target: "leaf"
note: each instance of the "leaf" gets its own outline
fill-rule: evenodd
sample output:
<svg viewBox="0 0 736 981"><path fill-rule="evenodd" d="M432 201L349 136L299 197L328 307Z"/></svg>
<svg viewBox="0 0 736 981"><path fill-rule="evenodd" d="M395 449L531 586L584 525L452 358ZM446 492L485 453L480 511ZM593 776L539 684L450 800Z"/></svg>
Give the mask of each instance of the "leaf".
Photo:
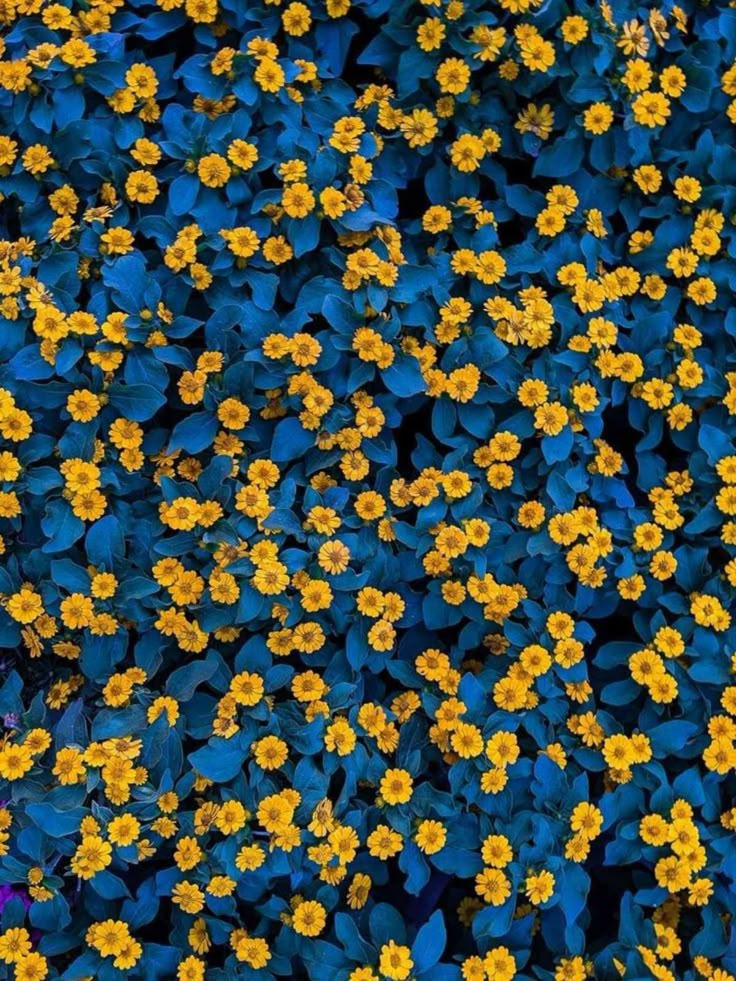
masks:
<svg viewBox="0 0 736 981"><path fill-rule="evenodd" d="M185 215L191 213L196 201L200 185L198 178L193 175L186 174L178 177L171 184L169 189L168 200L172 213L177 216Z"/></svg>
<svg viewBox="0 0 736 981"><path fill-rule="evenodd" d="M414 841L410 840L405 843L399 858L399 868L406 873L405 891L411 895L418 896L430 880L430 870L419 849Z"/></svg>
<svg viewBox="0 0 736 981"><path fill-rule="evenodd" d="M173 430L168 447L170 453L183 449L189 454L197 454L211 445L217 434L219 423L214 413L208 412L200 412L191 415L177 423Z"/></svg>
<svg viewBox="0 0 736 981"><path fill-rule="evenodd" d="M121 912L123 918L132 931L152 922L156 916L161 902L156 894L155 881L152 877L143 882L137 892L135 901L129 900L123 904Z"/></svg>
<svg viewBox="0 0 736 981"><path fill-rule="evenodd" d="M57 838L77 833L80 823L87 813L86 808L78 807L67 810L58 810L46 802L28 804L25 808L25 813L29 816L33 823L51 837Z"/></svg>
<svg viewBox="0 0 736 981"><path fill-rule="evenodd" d="M15 378L20 381L32 381L49 379L54 376L54 366L41 357L39 347L36 343L23 348L10 360L9 365Z"/></svg>
<svg viewBox="0 0 736 981"><path fill-rule="evenodd" d="M393 939L396 943L404 943L406 933L404 919L392 905L384 902L378 902L371 911L369 918L370 936L375 946L379 948Z"/></svg>
<svg viewBox="0 0 736 981"><path fill-rule="evenodd" d="M520 215L535 217L545 207L545 200L543 195L534 191L522 184L516 185L508 185L505 189L506 202L513 211Z"/></svg>
<svg viewBox="0 0 736 981"><path fill-rule="evenodd" d="M502 906L488 906L478 912L473 919L472 928L473 936L477 939L488 937L495 938L504 936L510 929L516 906L515 898L513 894Z"/></svg>
<svg viewBox="0 0 736 981"><path fill-rule="evenodd" d="M731 440L727 433L717 428L706 423L702 423L698 429L698 444L706 453L709 465L714 465L723 457L733 453L733 449Z"/></svg>
<svg viewBox="0 0 736 981"><path fill-rule="evenodd" d="M671 720L646 731L651 744L653 755L658 758L674 754L683 749L689 740L699 732L699 726L695 723L682 720Z"/></svg>
<svg viewBox="0 0 736 981"><path fill-rule="evenodd" d="M376 953L373 947L361 937L359 930L352 917L349 913L338 912L335 916L335 933L348 957L355 961L370 962L375 959Z"/></svg>
<svg viewBox="0 0 736 981"><path fill-rule="evenodd" d="M296 459L301 456L314 446L315 434L304 429L298 419L291 417L281 420L275 429L271 449L271 459L275 462L284 462Z"/></svg>
<svg viewBox="0 0 736 981"><path fill-rule="evenodd" d="M116 517L112 515L105 515L90 526L87 532L85 543L87 557L91 563L105 571L113 571L116 560L123 559L125 546L122 530Z"/></svg>
<svg viewBox="0 0 736 981"><path fill-rule="evenodd" d="M124 898L129 898L130 894L124 882L117 876L106 870L102 870L94 875L90 881L92 887L97 894L104 899L109 900Z"/></svg>
<svg viewBox="0 0 736 981"><path fill-rule="evenodd" d="M414 969L418 975L431 970L440 959L446 946L447 936L443 915L440 910L436 910L425 925L419 930L411 949L411 955L414 962Z"/></svg>
<svg viewBox="0 0 736 981"><path fill-rule="evenodd" d="M417 359L409 356L398 357L391 366L381 372L381 376L386 387L395 394L401 397L407 398L425 391L426 385Z"/></svg>
<svg viewBox="0 0 736 981"><path fill-rule="evenodd" d="M170 675L166 684L166 693L180 702L186 702L190 700L198 686L211 678L217 671L219 666L214 658L210 660L202 660L191 663L175 670Z"/></svg>
<svg viewBox="0 0 736 981"><path fill-rule="evenodd" d="M127 301L127 305L136 310L140 309L148 281L144 259L139 253L131 253L120 257L103 267L103 280L106 286L116 291Z"/></svg>
<svg viewBox="0 0 736 981"><path fill-rule="evenodd" d="M339 22L331 21L318 23L316 31L317 42L322 50L328 67L334 76L338 77L341 73L347 57L352 37L358 33L358 26L354 23L344 20Z"/></svg>
<svg viewBox="0 0 736 981"><path fill-rule="evenodd" d="M572 430L569 426L565 426L561 433L555 436L544 436L541 441L542 452L546 462L551 464L561 462L568 459L573 447L574 439Z"/></svg>
<svg viewBox="0 0 736 981"><path fill-rule="evenodd" d="M146 384L125 385L118 382L110 385L107 393L111 404L127 419L139 422L144 422L150 419L161 408L166 404L166 396L151 386Z"/></svg>
<svg viewBox="0 0 736 981"><path fill-rule="evenodd" d="M235 623L247 623L259 616L266 602L266 598L251 586L242 584L235 619Z"/></svg>
<svg viewBox="0 0 736 981"><path fill-rule="evenodd" d="M137 705L122 709L101 709L97 714L92 724L91 740L102 740L122 737L139 733L146 727L146 713L142 707Z"/></svg>
<svg viewBox="0 0 736 981"><path fill-rule="evenodd" d="M564 177L574 173L579 168L583 158L584 148L582 139L578 134L564 138L557 139L550 145L543 148L538 157L534 167L534 176L559 177Z"/></svg>
<svg viewBox="0 0 736 981"><path fill-rule="evenodd" d="M69 504L62 500L51 501L47 506L45 516L41 521L41 527L48 540L44 544L41 550L45 553L57 553L66 551L84 534L84 523L73 512Z"/></svg>
<svg viewBox="0 0 736 981"><path fill-rule="evenodd" d="M86 745L87 725L83 714L84 708L84 700L80 698L70 703L57 723L54 729L54 744L57 749L74 744Z"/></svg>
<svg viewBox="0 0 736 981"><path fill-rule="evenodd" d="M189 761L193 770L210 780L219 783L226 783L232 780L241 772L246 756L246 752L240 749L237 742L220 738L214 738L205 746L190 754Z"/></svg>
<svg viewBox="0 0 736 981"><path fill-rule="evenodd" d="M7 677L0 689L0 715L20 714L23 709L23 704L21 698L21 693L23 689L23 682L19 674L13 669Z"/></svg>
<svg viewBox="0 0 736 981"><path fill-rule="evenodd" d="M56 584L62 586L68 593L77 592L88 594L90 587L90 576L87 570L75 564L68 558L51 561L51 572L53 580Z"/></svg>

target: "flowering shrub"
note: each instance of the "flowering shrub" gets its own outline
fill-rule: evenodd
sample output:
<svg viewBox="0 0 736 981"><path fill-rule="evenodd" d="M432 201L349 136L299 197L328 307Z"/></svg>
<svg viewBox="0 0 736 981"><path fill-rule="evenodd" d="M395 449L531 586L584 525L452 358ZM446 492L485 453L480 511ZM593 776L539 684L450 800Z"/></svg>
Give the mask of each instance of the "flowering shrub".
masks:
<svg viewBox="0 0 736 981"><path fill-rule="evenodd" d="M734 978L736 890L736 633L731 614L736 583L736 313L730 301L736 284L736 10L724 2L653 5L552 0L157 0L9 0L0 7L0 184L3 230L0 245L0 645L4 649L0 693L0 976L25 981L136 978L480 981Z"/></svg>

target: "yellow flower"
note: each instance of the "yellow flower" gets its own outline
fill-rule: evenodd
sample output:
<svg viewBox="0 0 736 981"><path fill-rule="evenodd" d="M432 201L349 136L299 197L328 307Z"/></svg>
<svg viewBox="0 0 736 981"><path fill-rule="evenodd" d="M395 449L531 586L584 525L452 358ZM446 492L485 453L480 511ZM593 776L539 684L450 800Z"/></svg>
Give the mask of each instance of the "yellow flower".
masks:
<svg viewBox="0 0 736 981"><path fill-rule="evenodd" d="M609 105L605 103L598 102L593 104L584 112L583 121L586 131L594 135L600 135L608 131L613 121L613 111Z"/></svg>
<svg viewBox="0 0 736 981"><path fill-rule="evenodd" d="M262 848L255 843L250 845L244 845L239 851L235 860L236 867L241 871L252 871L258 868L265 862L266 856Z"/></svg>
<svg viewBox="0 0 736 981"><path fill-rule="evenodd" d="M33 144L26 149L22 156L23 167L30 173L34 175L45 173L55 162L53 157L46 146L42 144Z"/></svg>
<svg viewBox="0 0 736 981"><path fill-rule="evenodd" d="M533 905L539 905L545 903L552 895L554 891L555 881L554 875L550 872L543 869L540 873L528 875L525 882L524 889L526 896Z"/></svg>
<svg viewBox="0 0 736 981"><path fill-rule="evenodd" d="M441 45L446 35L446 30L445 26L440 18L435 17L433 18L427 18L417 29L417 42L421 50L427 52L437 50Z"/></svg>
<svg viewBox="0 0 736 981"><path fill-rule="evenodd" d="M578 832L589 840L596 838L600 833L603 820L603 815L599 808L594 805L587 802L581 802L574 807L570 820L571 829L575 832Z"/></svg>
<svg viewBox="0 0 736 981"><path fill-rule="evenodd" d="M31 950L30 936L27 930L23 927L17 928L10 928L0 935L0 958L6 964L11 964L16 963L21 959L29 954Z"/></svg>
<svg viewBox="0 0 736 981"><path fill-rule="evenodd" d="M550 402L538 407L535 411L534 422L536 428L540 430L546 435L551 436L558 435L568 422L568 413L564 406L557 402Z"/></svg>
<svg viewBox="0 0 736 981"><path fill-rule="evenodd" d="M330 723L325 733L325 746L328 751L335 752L340 756L346 756L350 754L356 746L357 740L355 732L352 728L347 720L343 718L337 718L334 723Z"/></svg>
<svg viewBox="0 0 736 981"><path fill-rule="evenodd" d="M265 92L278 92L284 85L286 81L286 77L283 69L279 63L271 58L262 58L259 62L253 76L256 85Z"/></svg>
<svg viewBox="0 0 736 981"><path fill-rule="evenodd" d="M654 871L655 877L659 886L665 888L673 894L688 886L691 876L687 861L676 856L662 857L656 864Z"/></svg>
<svg viewBox="0 0 736 981"><path fill-rule="evenodd" d="M34 765L32 756L28 747L23 744L6 743L0 750L0 776L11 782L22 778Z"/></svg>
<svg viewBox="0 0 736 981"><path fill-rule="evenodd" d="M400 852L403 847L403 841L400 834L386 825L380 825L368 836L367 843L370 855L384 861Z"/></svg>
<svg viewBox="0 0 736 981"><path fill-rule="evenodd" d="M504 869L513 859L513 852L509 840L505 835L491 834L483 840L482 849L482 857L485 865L495 869Z"/></svg>
<svg viewBox="0 0 736 981"><path fill-rule="evenodd" d="M259 157L258 149L254 144L242 139L235 139L228 148L227 155L231 163L242 171L248 171L258 161Z"/></svg>
<svg viewBox="0 0 736 981"><path fill-rule="evenodd" d="M241 258L248 258L252 256L257 252L259 245L259 237L254 230L247 226L242 226L231 229L224 229L220 230L221 237L228 243L228 247L235 256Z"/></svg>
<svg viewBox="0 0 736 981"><path fill-rule="evenodd" d="M467 88L470 80L470 69L464 60L454 57L445 59L437 68L435 75L441 91L447 93L455 95L460 94Z"/></svg>
<svg viewBox="0 0 736 981"><path fill-rule="evenodd" d="M186 913L195 914L201 911L204 906L204 893L198 885L185 881L174 885L172 892L172 902L179 907Z"/></svg>
<svg viewBox="0 0 736 981"><path fill-rule="evenodd" d="M135 63L126 71L125 80L128 87L137 97L144 99L152 98L156 93L158 89L158 81L154 69L149 65L142 63Z"/></svg>
<svg viewBox="0 0 736 981"><path fill-rule="evenodd" d="M15 963L15 981L42 981L47 977L48 969L46 958L38 952L32 952L19 958Z"/></svg>
<svg viewBox="0 0 736 981"><path fill-rule="evenodd" d="M487 952L483 960L483 966L487 977L496 981L512 981L516 975L517 968L515 958L509 949L504 946L499 946L493 948Z"/></svg>
<svg viewBox="0 0 736 981"><path fill-rule="evenodd" d="M384 801L390 805L396 805L406 803L411 799L413 788L413 781L411 776L406 770L394 768L388 768L380 781L380 794Z"/></svg>
<svg viewBox="0 0 736 981"><path fill-rule="evenodd" d="M263 679L259 675L245 671L234 676L230 684L230 690L237 704L247 706L254 706L260 701L264 693Z"/></svg>
<svg viewBox="0 0 736 981"><path fill-rule="evenodd" d="M436 118L428 109L414 109L411 113L404 115L401 120L399 129L411 148L421 147L430 143L438 133L438 127Z"/></svg>
<svg viewBox="0 0 736 981"><path fill-rule="evenodd" d="M554 124L554 114L549 104L545 104L539 107L530 102L523 111L519 113L515 127L522 133L530 132L542 139L547 139L551 134Z"/></svg>
<svg viewBox="0 0 736 981"><path fill-rule="evenodd" d="M82 782L86 776L86 768L83 763L81 751L74 747L67 747L57 751L53 772L58 778L61 785L73 785Z"/></svg>
<svg viewBox="0 0 736 981"><path fill-rule="evenodd" d="M246 963L252 968L257 970L266 966L272 955L269 949L267 940L263 938L247 937L239 937L234 948L236 958L240 961Z"/></svg>
<svg viewBox="0 0 736 981"><path fill-rule="evenodd" d="M670 115L670 100L662 93L647 91L637 97L633 102L632 107L636 123L651 128L665 124Z"/></svg>
<svg viewBox="0 0 736 981"><path fill-rule="evenodd" d="M177 981L204 981L206 967L205 962L191 955L182 960L177 967Z"/></svg>
<svg viewBox="0 0 736 981"><path fill-rule="evenodd" d="M67 399L66 407L73 420L80 422L88 422L95 418L99 414L101 407L101 402L99 397L94 393L84 390L77 389Z"/></svg>
<svg viewBox="0 0 736 981"><path fill-rule="evenodd" d="M665 94L671 98L679 98L685 90L687 86L687 82L685 74L682 69L675 65L670 65L663 69L659 78L660 87Z"/></svg>
<svg viewBox="0 0 736 981"><path fill-rule="evenodd" d="M104 840L98 835L85 835L76 850L71 861L71 868L74 874L85 880L93 878L95 874L108 866L112 860L112 849L110 843Z"/></svg>
<svg viewBox="0 0 736 981"><path fill-rule="evenodd" d="M6 609L9 615L18 622L24 624L33 623L44 611L43 602L32 586L24 585L18 592L11 595L7 602Z"/></svg>
<svg viewBox="0 0 736 981"><path fill-rule="evenodd" d="M561 33L564 41L569 44L576 45L580 43L588 36L589 31L588 22L581 16L573 15L565 18L561 25Z"/></svg>
<svg viewBox="0 0 736 981"><path fill-rule="evenodd" d="M382 975L391 981L405 981L410 976L414 963L410 955L410 948L398 944L392 939L386 944L382 945L379 957L379 969Z"/></svg>
<svg viewBox="0 0 736 981"><path fill-rule="evenodd" d="M437 853L444 847L447 837L447 833L446 829L442 823L436 820L427 819L422 821L418 826L415 837L416 842L420 850L426 854L431 855Z"/></svg>
<svg viewBox="0 0 736 981"><path fill-rule="evenodd" d="M268 736L259 740L252 745L251 749L259 766L265 770L275 770L280 768L286 761L288 757L288 746L284 741L275 736Z"/></svg>
<svg viewBox="0 0 736 981"><path fill-rule="evenodd" d="M492 906L502 906L511 894L511 885L509 879L501 870L494 868L485 868L475 876L475 890L477 894Z"/></svg>
<svg viewBox="0 0 736 981"><path fill-rule="evenodd" d="M299 37L307 33L311 25L311 14L307 5L297 1L289 4L282 13L282 23L285 33L291 36Z"/></svg>
<svg viewBox="0 0 736 981"><path fill-rule="evenodd" d="M130 173L126 179L125 190L127 197L132 201L137 203L146 204L152 203L155 200L159 193L158 181L153 174L146 170L138 170Z"/></svg>
<svg viewBox="0 0 736 981"><path fill-rule="evenodd" d="M285 187L282 196L281 203L287 215L292 218L303 218L313 211L316 205L316 201L314 195L307 184L302 182L295 182Z"/></svg>
<svg viewBox="0 0 736 981"><path fill-rule="evenodd" d="M310 937L319 936L326 924L326 911L324 906L316 901L305 901L299 903L294 912L292 923L293 928L299 935Z"/></svg>
<svg viewBox="0 0 736 981"><path fill-rule="evenodd" d="M174 855L174 859L178 868L184 871L189 871L199 863L203 857L203 853L196 838L189 836L185 836L178 841Z"/></svg>

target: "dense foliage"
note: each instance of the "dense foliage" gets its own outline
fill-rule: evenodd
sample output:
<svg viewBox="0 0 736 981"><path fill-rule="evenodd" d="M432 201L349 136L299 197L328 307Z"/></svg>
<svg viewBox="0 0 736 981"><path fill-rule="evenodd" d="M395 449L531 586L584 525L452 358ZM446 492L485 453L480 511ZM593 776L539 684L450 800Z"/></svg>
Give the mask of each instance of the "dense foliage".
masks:
<svg viewBox="0 0 736 981"><path fill-rule="evenodd" d="M736 587L736 312L729 303L736 283L736 10L724 2L652 5L554 0L2 0L0 55L0 549L0 717L0 976L25 981L136 978L480 981L680 978L731 981L736 973L736 745L736 632L730 611Z"/></svg>

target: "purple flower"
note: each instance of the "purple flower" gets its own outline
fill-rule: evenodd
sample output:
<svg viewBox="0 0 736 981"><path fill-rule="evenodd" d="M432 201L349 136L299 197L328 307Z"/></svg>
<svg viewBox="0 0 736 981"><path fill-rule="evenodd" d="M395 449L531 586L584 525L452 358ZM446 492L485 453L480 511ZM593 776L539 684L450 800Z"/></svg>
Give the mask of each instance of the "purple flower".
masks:
<svg viewBox="0 0 736 981"><path fill-rule="evenodd" d="M11 885L0 884L0 911L2 911L7 903L14 898L19 897L27 910L31 904L31 900L25 890Z"/></svg>

